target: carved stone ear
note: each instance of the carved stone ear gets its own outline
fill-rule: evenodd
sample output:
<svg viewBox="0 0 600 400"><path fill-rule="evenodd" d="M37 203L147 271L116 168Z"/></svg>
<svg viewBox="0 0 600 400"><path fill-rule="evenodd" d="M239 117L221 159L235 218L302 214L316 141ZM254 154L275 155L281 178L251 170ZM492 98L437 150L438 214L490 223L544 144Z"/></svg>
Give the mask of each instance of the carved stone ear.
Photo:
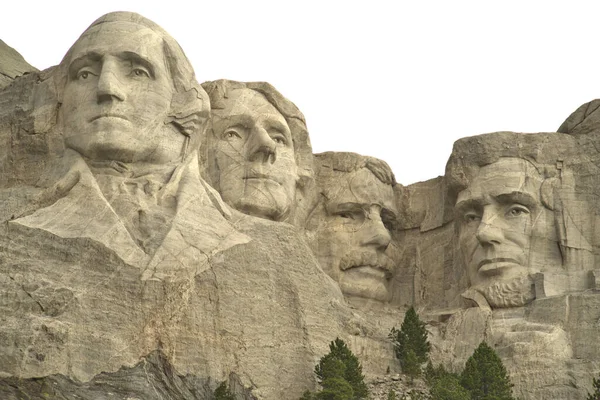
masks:
<svg viewBox="0 0 600 400"><path fill-rule="evenodd" d="M555 211L555 203L554 194L556 189L560 187L561 183L559 178L554 177L552 178L548 178L543 181L540 191L541 201L544 206L550 210Z"/></svg>

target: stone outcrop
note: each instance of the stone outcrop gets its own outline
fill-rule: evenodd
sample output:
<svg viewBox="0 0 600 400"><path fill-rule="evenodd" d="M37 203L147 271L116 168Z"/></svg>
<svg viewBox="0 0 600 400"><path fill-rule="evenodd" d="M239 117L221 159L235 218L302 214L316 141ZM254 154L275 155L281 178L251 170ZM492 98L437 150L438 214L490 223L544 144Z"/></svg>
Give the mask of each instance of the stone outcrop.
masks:
<svg viewBox="0 0 600 400"><path fill-rule="evenodd" d="M226 380L239 399L293 399L318 386L312 369L336 337L344 339L361 361L373 388L400 371L387 333L402 322L404 311L412 304L428 323L433 360L458 373L480 342L486 340L499 353L513 380L515 396L525 399L583 399L600 370L599 326L600 183L598 179L600 124L597 99L577 109L556 132L529 134L502 131L457 140L443 176L408 186L399 184L385 161L352 153L312 153L306 122L300 110L268 83L220 80L199 85L192 66L174 38L148 19L132 13L111 13L98 19L81 36L58 66L38 72L0 42L0 247L0 398L98 398L111 392L117 398L212 399L216 384ZM376 389L383 396L394 384Z"/></svg>
<svg viewBox="0 0 600 400"><path fill-rule="evenodd" d="M37 69L27 63L23 57L14 49L1 40L0 41L0 88L6 86L19 76L32 72L37 71Z"/></svg>

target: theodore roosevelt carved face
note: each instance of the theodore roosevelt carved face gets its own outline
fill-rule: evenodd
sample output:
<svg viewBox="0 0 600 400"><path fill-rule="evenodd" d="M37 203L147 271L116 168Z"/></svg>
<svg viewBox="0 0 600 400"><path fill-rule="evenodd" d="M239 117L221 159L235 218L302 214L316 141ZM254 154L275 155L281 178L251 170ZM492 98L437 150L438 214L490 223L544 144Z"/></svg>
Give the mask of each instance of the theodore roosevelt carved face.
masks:
<svg viewBox="0 0 600 400"><path fill-rule="evenodd" d="M523 305L533 300L535 296L531 275L560 264L553 212L543 205L541 195L544 178L534 165L524 159L516 158L502 158L497 162L481 167L477 175L466 189L459 193L455 207L457 215L459 248L466 267L470 285L484 295L492 307L507 307Z"/></svg>
<svg viewBox="0 0 600 400"><path fill-rule="evenodd" d="M388 247L391 241L391 227L395 218L395 211L393 185L395 183L392 172L386 164L379 160L352 153L324 153L316 156L318 167L317 179L321 193L321 212L318 217L319 223L316 233L317 239L315 252L324 271L338 282L343 293L347 296L386 301L390 300L389 283L394 271L394 264L388 254Z"/></svg>

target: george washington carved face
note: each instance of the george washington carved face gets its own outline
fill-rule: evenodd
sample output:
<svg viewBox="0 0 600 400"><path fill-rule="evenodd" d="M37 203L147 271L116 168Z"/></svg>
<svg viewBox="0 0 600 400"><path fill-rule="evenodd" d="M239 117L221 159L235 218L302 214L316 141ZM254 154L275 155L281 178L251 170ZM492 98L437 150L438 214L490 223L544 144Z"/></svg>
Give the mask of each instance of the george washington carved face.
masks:
<svg viewBox="0 0 600 400"><path fill-rule="evenodd" d="M185 139L183 135L166 122L168 118L175 89L163 48L163 38L156 32L146 27L127 21L103 22L89 28L71 48L68 59L66 82L62 102L62 114L66 146L91 159L107 159L128 162L141 161L163 163L180 157Z"/></svg>

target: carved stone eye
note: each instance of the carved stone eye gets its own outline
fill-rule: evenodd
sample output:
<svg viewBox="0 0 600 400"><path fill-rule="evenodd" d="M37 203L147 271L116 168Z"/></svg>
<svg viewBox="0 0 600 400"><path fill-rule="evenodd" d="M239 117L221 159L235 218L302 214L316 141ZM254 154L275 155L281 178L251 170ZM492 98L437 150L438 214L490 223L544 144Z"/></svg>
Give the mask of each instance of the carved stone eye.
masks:
<svg viewBox="0 0 600 400"><path fill-rule="evenodd" d="M149 73L143 69L141 68L136 68L133 70L133 74L138 77L149 77Z"/></svg>
<svg viewBox="0 0 600 400"><path fill-rule="evenodd" d="M511 217L518 217L529 213L529 211L525 206L519 205L514 205L510 207L511 208L507 211L507 215Z"/></svg>
<svg viewBox="0 0 600 400"><path fill-rule="evenodd" d="M232 129L231 129L224 132L224 138L227 139L232 139L241 138L240 134L236 131Z"/></svg>
<svg viewBox="0 0 600 400"><path fill-rule="evenodd" d="M470 213L466 213L463 217L464 220L466 224L473 223L480 221L481 217L478 214L471 212Z"/></svg>

